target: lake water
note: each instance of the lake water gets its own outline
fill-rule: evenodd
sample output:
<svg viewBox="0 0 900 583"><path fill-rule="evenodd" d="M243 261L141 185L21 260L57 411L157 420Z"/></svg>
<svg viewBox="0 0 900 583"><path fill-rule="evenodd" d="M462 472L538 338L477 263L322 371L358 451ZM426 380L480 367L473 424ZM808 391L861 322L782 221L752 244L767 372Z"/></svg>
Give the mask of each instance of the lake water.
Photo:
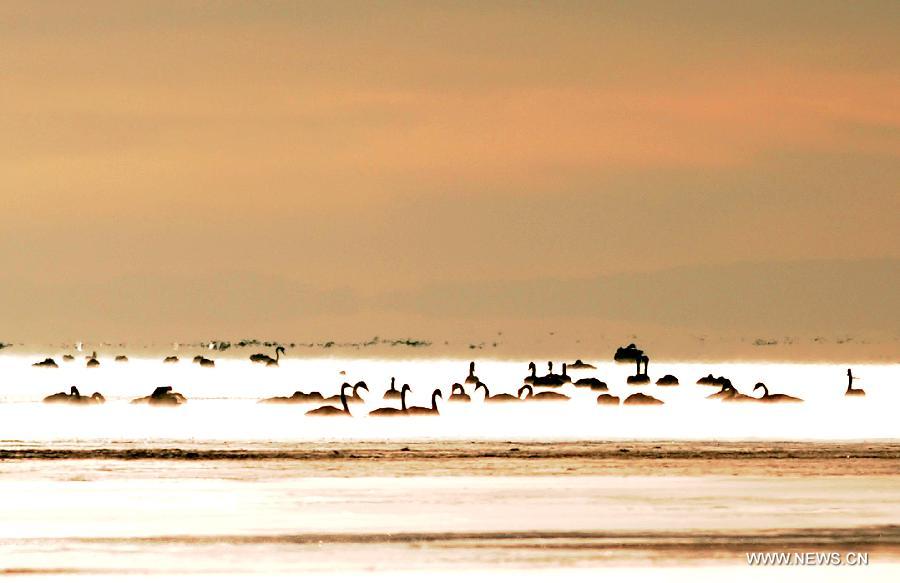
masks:
<svg viewBox="0 0 900 583"><path fill-rule="evenodd" d="M29 366L47 355L3 355L0 364L0 572L12 576L111 577L287 577L303 572L321 578L442 579L485 570L502 579L596 578L602 570L618 580L639 580L663 572L668 579L713 580L804 575L819 580L854 576L896 581L900 573L900 430L897 423L899 366L729 363L650 363L651 377L674 373L683 383L677 387L628 387L624 381L634 367L602 362L596 371L568 371L572 377L597 376L618 396L641 391L666 401L660 408L597 407L593 391L569 386L556 390L572 396L569 402L484 405L479 391L468 404L439 402L440 418L366 419L393 377L413 387L410 404L427 405L432 390L466 378L468 362L413 360L285 359L277 369L225 358L206 370L185 359L175 365L138 357L122 364L103 357L100 368L86 369L82 358L49 370ZM257 404L258 399L310 389L333 395L344 380L365 380L373 391L366 404L350 406L355 418L312 418L302 415L310 406ZM747 551L869 552L869 567L746 567ZM744 393L761 380L772 390L805 398L799 405L732 404L704 399L716 389L693 383L706 373L729 376ZM496 392L516 392L528 370L522 362L478 361L476 374ZM93 408L40 404L41 398L74 384L85 394L100 390L109 401ZM190 399L175 409L130 405L127 401L169 384ZM843 398L848 366L868 393L864 399Z"/></svg>

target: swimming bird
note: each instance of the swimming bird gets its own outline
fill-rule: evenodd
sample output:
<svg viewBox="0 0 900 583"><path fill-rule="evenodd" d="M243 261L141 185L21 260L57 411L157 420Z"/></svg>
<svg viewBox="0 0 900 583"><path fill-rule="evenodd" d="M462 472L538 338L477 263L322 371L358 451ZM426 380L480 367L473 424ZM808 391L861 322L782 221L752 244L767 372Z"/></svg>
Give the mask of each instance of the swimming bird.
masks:
<svg viewBox="0 0 900 583"><path fill-rule="evenodd" d="M43 399L43 403L58 403L82 405L86 405L101 404L105 402L103 395L98 392L93 393L90 397L80 395L77 387L72 386L69 393L62 392L48 396Z"/></svg>
<svg viewBox="0 0 900 583"><path fill-rule="evenodd" d="M473 390L473 393L480 388L485 390L484 402L489 403L512 402L518 402L520 399L514 395L505 393L500 393L492 396L487 386L480 381Z"/></svg>
<svg viewBox="0 0 900 583"><path fill-rule="evenodd" d="M753 391L761 388L764 392L763 396L756 399L757 401L770 402L801 402L804 400L785 394L770 394L765 383L759 382L754 386Z"/></svg>
<svg viewBox="0 0 900 583"><path fill-rule="evenodd" d="M201 367L210 368L215 367L215 363L214 360L201 356L200 358L197 362Z"/></svg>
<svg viewBox="0 0 900 583"><path fill-rule="evenodd" d="M608 389L607 383L598 379L593 377L588 378L580 379L574 383L575 386L580 387L588 387L592 390L599 391L609 390Z"/></svg>
<svg viewBox="0 0 900 583"><path fill-rule="evenodd" d="M600 405L612 406L616 406L620 404L620 397L608 394L602 394L597 396L597 404Z"/></svg>
<svg viewBox="0 0 900 583"><path fill-rule="evenodd" d="M169 364L174 363L178 363L179 361L179 357L174 355L170 356L168 356L164 358L163 362Z"/></svg>
<svg viewBox="0 0 900 583"><path fill-rule="evenodd" d="M535 382L534 381L538 378L536 374L536 366L534 362L530 362L528 366L529 368L530 374L523 379L526 384Z"/></svg>
<svg viewBox="0 0 900 583"><path fill-rule="evenodd" d="M678 378L671 374L667 374L660 378L656 381L656 385L661 386L675 386L680 384Z"/></svg>
<svg viewBox="0 0 900 583"><path fill-rule="evenodd" d="M575 362L569 365L569 368L574 369L595 369L596 367L590 364L586 363L579 359L578 358Z"/></svg>
<svg viewBox="0 0 900 583"><path fill-rule="evenodd" d="M50 368L58 368L57 364L53 358L47 357L43 361L37 362L32 364L33 367Z"/></svg>
<svg viewBox="0 0 900 583"><path fill-rule="evenodd" d="M306 412L306 416L351 416L348 401L346 395L346 388L352 388L350 384L345 382L341 385L340 396L341 408L338 408L331 405L326 405Z"/></svg>
<svg viewBox="0 0 900 583"><path fill-rule="evenodd" d="M251 363L252 362L265 364L267 366L279 366L280 353L282 355L285 351L284 347L279 345L275 350L275 359L265 354L257 353L250 356Z"/></svg>
<svg viewBox="0 0 900 583"><path fill-rule="evenodd" d="M704 377L702 377L696 381L696 384L714 386L718 386L725 387L726 383L730 383L730 380L723 376L714 377L712 374L708 374Z"/></svg>
<svg viewBox="0 0 900 583"><path fill-rule="evenodd" d="M471 397L466 393L462 384L458 383L454 383L451 388L451 394L447 401L471 402Z"/></svg>
<svg viewBox="0 0 900 583"><path fill-rule="evenodd" d="M865 391L859 388L855 389L852 388L852 380L860 380L856 377L853 377L852 374L851 369L847 368L848 385L844 396L865 396Z"/></svg>
<svg viewBox="0 0 900 583"><path fill-rule="evenodd" d="M636 360L637 368L636 374L628 376L626 382L629 384L648 384L650 381L647 371L650 358L645 355L638 360ZM641 372L641 364L644 363L644 372Z"/></svg>
<svg viewBox="0 0 900 583"><path fill-rule="evenodd" d="M404 384L400 390L401 396L401 409L385 407L379 408L369 412L369 416L392 416L405 415L407 410L405 393L411 391L411 389L408 384Z"/></svg>
<svg viewBox="0 0 900 583"><path fill-rule="evenodd" d="M356 404L362 403L363 399L359 394L359 390L363 389L369 392L369 389L364 381L358 381L353 387L352 394L345 397L347 401ZM322 399L322 403L332 403L341 401L340 395L337 395Z"/></svg>
<svg viewBox="0 0 900 583"><path fill-rule="evenodd" d="M147 404L155 406L178 406L188 401L182 394L174 392L172 386L165 386L163 387L157 387L151 395L131 400L131 404Z"/></svg>
<svg viewBox="0 0 900 583"><path fill-rule="evenodd" d="M395 388L395 377L391 377L391 383L390 388L384 394L382 398L386 400L391 399L400 399L401 395L400 391Z"/></svg>
<svg viewBox="0 0 900 583"><path fill-rule="evenodd" d="M74 356L70 354L66 354L62 357L64 361L70 361L74 360Z"/></svg>
<svg viewBox="0 0 900 583"><path fill-rule="evenodd" d="M569 400L569 397L560 393L547 391L539 393L534 393L533 386L525 384L519 389L518 394L519 399L522 399L523 392L528 392L524 400L551 400L558 401Z"/></svg>
<svg viewBox="0 0 900 583"><path fill-rule="evenodd" d="M431 401L431 408L416 406L406 408L406 415L439 415L440 413L437 407L437 397L443 398L442 393L440 389L435 389L432 394Z"/></svg>
<svg viewBox="0 0 900 583"><path fill-rule="evenodd" d="M307 393L297 390L289 397L277 396L260 400L259 403L268 404L292 404L312 402L320 402L324 401L323 395L317 391Z"/></svg>
<svg viewBox="0 0 900 583"><path fill-rule="evenodd" d="M706 399L719 399L726 402L758 402L758 399L752 397L741 393L735 388L730 380L725 379L722 388L717 392L707 396Z"/></svg>
<svg viewBox="0 0 900 583"><path fill-rule="evenodd" d="M86 363L86 367L91 368L99 367L100 363L97 357L96 351L93 351L91 356L87 358Z"/></svg>
<svg viewBox="0 0 900 583"><path fill-rule="evenodd" d="M629 361L639 362L644 354L643 350L636 347L637 346L633 343L625 347L618 347L614 355L614 360L618 362L631 362Z"/></svg>
<svg viewBox="0 0 900 583"><path fill-rule="evenodd" d="M553 362L548 362L548 367L549 371L547 375L540 377L536 377L530 384L536 387L560 387L572 380L566 373L566 363L563 364L563 373L559 375L552 372Z"/></svg>
<svg viewBox="0 0 900 583"><path fill-rule="evenodd" d="M469 369L469 373L464 382L468 384L476 384L479 382L479 378L475 374L475 362L470 362Z"/></svg>
<svg viewBox="0 0 900 583"><path fill-rule="evenodd" d="M664 404L663 401L642 393L635 393L626 398L623 403L625 405L660 405Z"/></svg>

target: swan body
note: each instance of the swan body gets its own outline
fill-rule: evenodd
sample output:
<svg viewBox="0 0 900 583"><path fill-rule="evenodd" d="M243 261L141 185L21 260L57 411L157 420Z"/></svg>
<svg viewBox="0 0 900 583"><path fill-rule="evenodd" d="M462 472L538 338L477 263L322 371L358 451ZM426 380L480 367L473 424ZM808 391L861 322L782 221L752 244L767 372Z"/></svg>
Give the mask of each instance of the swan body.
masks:
<svg viewBox="0 0 900 583"><path fill-rule="evenodd" d="M462 384L458 383L453 383L451 390L451 394L447 401L454 402L471 402L471 397L466 393Z"/></svg>
<svg viewBox="0 0 900 583"><path fill-rule="evenodd" d="M383 394L383 399L387 400L394 399L400 399L401 395L400 391L395 388L395 377L391 377L391 385L389 389Z"/></svg>
<svg viewBox="0 0 900 583"><path fill-rule="evenodd" d="M201 367L210 368L215 367L215 363L214 360L206 358L201 356L199 361L197 361L198 363Z"/></svg>
<svg viewBox="0 0 900 583"><path fill-rule="evenodd" d="M72 386L69 393L62 392L48 396L43 399L43 403L56 403L80 405L92 405L105 403L105 398L98 392L93 393L90 397L80 395L77 387Z"/></svg>
<svg viewBox="0 0 900 583"><path fill-rule="evenodd" d="M268 355L260 353L257 353L250 356L251 362L264 364L267 366L279 366L280 357L285 351L284 346L277 346L275 350L275 357L273 358Z"/></svg>
<svg viewBox="0 0 900 583"><path fill-rule="evenodd" d="M518 402L520 399L514 395L504 393L500 393L492 396L489 391L488 387L480 381L473 391L480 389L478 388L484 389L485 393L484 402L489 403L514 402Z"/></svg>
<svg viewBox="0 0 900 583"><path fill-rule="evenodd" d="M475 362L470 362L469 369L469 373L464 382L467 384L476 384L479 382L479 378L475 374ZM452 395L451 398L452 400Z"/></svg>
<svg viewBox="0 0 900 583"><path fill-rule="evenodd" d="M100 363L97 357L96 351L93 351L91 356L87 358L86 363L86 367L91 368L99 367Z"/></svg>
<svg viewBox="0 0 900 583"><path fill-rule="evenodd" d="M61 358L65 361L70 361L74 360L74 356L70 354L66 354Z"/></svg>
<svg viewBox="0 0 900 583"><path fill-rule="evenodd" d="M118 355L114 358L115 362L128 362L129 360L127 356L125 355Z"/></svg>
<svg viewBox="0 0 900 583"><path fill-rule="evenodd" d="M416 406L407 408L406 413L408 415L429 415L434 416L441 415L437 407L437 398L444 398L440 389L435 389L432 394L431 401L431 408Z"/></svg>
<svg viewBox="0 0 900 583"><path fill-rule="evenodd" d="M656 381L656 385L661 386L676 386L680 384L678 378L671 374L667 374Z"/></svg>
<svg viewBox="0 0 900 583"><path fill-rule="evenodd" d="M596 369L596 367L588 363L584 363L582 360L578 359L573 363L568 365L570 369Z"/></svg>
<svg viewBox="0 0 900 583"><path fill-rule="evenodd" d="M518 398L522 399L523 392L528 392L524 400L559 401L569 400L569 397L560 393L546 391L539 393L534 393L533 386L525 384L518 390Z"/></svg>
<svg viewBox="0 0 900 583"><path fill-rule="evenodd" d="M53 358L48 357L42 361L32 364L33 367L48 368L58 368L57 364Z"/></svg>
<svg viewBox="0 0 900 583"><path fill-rule="evenodd" d="M144 397L132 400L130 404L147 404L155 406L178 406L188 401L182 394L174 392L171 386L157 387L151 395Z"/></svg>
<svg viewBox="0 0 900 583"><path fill-rule="evenodd" d="M628 376L626 382L629 384L648 384L650 381L647 371L650 358L645 355L636 361L637 367L637 371L635 375ZM644 364L644 371L641 373L641 364Z"/></svg>
<svg viewBox="0 0 900 583"><path fill-rule="evenodd" d="M623 403L625 405L660 405L664 404L663 401L642 393L635 393L626 398Z"/></svg>
<svg viewBox="0 0 900 583"><path fill-rule="evenodd" d="M341 386L340 394L341 408L330 405L326 405L306 412L306 416L343 416L350 417L351 415L348 401L346 397L346 389L353 388L349 383L344 382ZM368 391L364 384L361 385L358 383L359 388L362 388Z"/></svg>
<svg viewBox="0 0 900 583"><path fill-rule="evenodd" d="M802 402L803 400L799 398L784 394L770 394L765 383L759 382L754 386L753 390L762 389L764 393L763 396L756 399L757 401L768 402Z"/></svg>
<svg viewBox="0 0 900 583"><path fill-rule="evenodd" d="M593 377L588 378L580 379L574 383L575 386L580 387L588 387L592 390L599 391L609 390L608 389L607 383L598 379Z"/></svg>
<svg viewBox="0 0 900 583"><path fill-rule="evenodd" d="M179 362L179 357L174 355L172 355L164 358L163 362L168 364L177 363Z"/></svg>
<svg viewBox="0 0 900 583"><path fill-rule="evenodd" d="M369 416L396 416L405 415L407 410L405 393L411 391L411 389L408 384L404 384L400 390L401 396L401 409L386 407L379 408L369 412Z"/></svg>
<svg viewBox="0 0 900 583"><path fill-rule="evenodd" d="M597 396L597 404L607 406L618 406L620 403L620 397L608 394L602 394Z"/></svg>
<svg viewBox="0 0 900 583"><path fill-rule="evenodd" d="M317 391L307 393L297 390L289 397L285 397L277 396L260 400L259 403L270 404L292 404L312 402L322 402L324 399L321 393Z"/></svg>
<svg viewBox="0 0 900 583"><path fill-rule="evenodd" d="M702 385L717 386L725 387L727 383L730 383L730 380L723 376L715 377L711 374L707 374L706 376L701 378L696 381L696 384Z"/></svg>

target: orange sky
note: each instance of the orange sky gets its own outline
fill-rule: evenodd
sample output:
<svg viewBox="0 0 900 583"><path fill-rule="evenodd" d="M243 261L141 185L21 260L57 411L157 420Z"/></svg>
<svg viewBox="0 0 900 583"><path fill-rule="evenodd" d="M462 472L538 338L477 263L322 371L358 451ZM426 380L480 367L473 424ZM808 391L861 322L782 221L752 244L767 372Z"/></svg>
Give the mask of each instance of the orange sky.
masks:
<svg viewBox="0 0 900 583"><path fill-rule="evenodd" d="M334 296L358 298L333 310L358 314L339 330L362 334L386 318L378 297L417 289L424 296L446 284L513 286L613 277L621 273L778 264L799 261L833 262L836 270L861 261L894 282L900 253L900 40L900 6L895 2L758 2L741 7L713 2L512 2L264 3L230 2L21 2L0 6L0 248L2 317L11 336L207 334L254 322L249 304L264 290L283 306L282 319L259 326L254 334L289 334L319 318L318 329L327 329ZM205 301L202 291L237 282L247 288L211 314L195 308ZM812 303L824 313L844 313L844 328L859 320L836 288ZM490 312L504 298L485 293L474 298L473 319ZM422 317L411 308L389 314L399 328ZM587 317L630 318L586 306ZM900 322L895 300L875 306ZM178 323L145 315L178 311ZM294 299L271 290L307 289ZM507 316L515 322L542 315L529 312ZM103 311L118 304L114 322Z"/></svg>

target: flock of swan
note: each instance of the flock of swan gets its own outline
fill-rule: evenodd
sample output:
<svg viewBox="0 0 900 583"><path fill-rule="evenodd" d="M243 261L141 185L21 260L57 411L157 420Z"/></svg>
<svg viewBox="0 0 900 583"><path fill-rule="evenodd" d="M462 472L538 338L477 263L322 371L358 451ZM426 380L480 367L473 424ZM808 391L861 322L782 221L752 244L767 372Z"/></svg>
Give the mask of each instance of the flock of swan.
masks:
<svg viewBox="0 0 900 583"><path fill-rule="evenodd" d="M476 392L483 391L483 403L516 403L534 401L566 401L571 398L564 393L548 390L569 385L598 392L597 405L664 405L662 400L641 392L632 393L623 399L608 393L607 383L593 376L587 376L575 380L568 374L568 370L592 370L596 367L579 359L570 364L563 362L561 373L554 373L553 362L548 362L548 374L538 375L534 361L528 364L529 374L523 378L523 385L514 393L492 393L487 385L476 375L475 362L470 362L468 374L463 381L453 383L447 396L447 402L470 402ZM307 392L297 391L286 397L280 396L263 399L259 403L272 404L307 404L319 406L305 413L312 416L352 416L350 405L361 405L366 403L359 391L371 392L364 380L353 384L344 382L337 394L327 397L318 391ZM741 393L728 378L709 374L697 380L696 384L718 387L718 391L706 397L726 402L781 403L803 401L799 398L781 393L770 393L764 382L757 382L750 393L763 392L759 397ZM431 393L431 407L407 406L407 394L413 391L407 383L396 389L396 378L391 378L390 388L381 396L384 401L400 401L396 407L381 407L368 411L368 416L439 415L438 399L444 400L444 392L439 387ZM649 356L641 349L631 344L617 349L613 359L617 362L633 362L636 366L635 374L627 377L627 385L645 385L651 382L649 374ZM132 400L132 404L145 404L159 406L178 406L188 401L185 396L167 386L156 388L152 394ZM105 402L103 395L95 392L90 396L82 395L74 385L68 392L61 392L44 397L43 402L86 405L101 404ZM250 356L250 362L279 367L280 356L286 351L282 346L277 346L274 357L259 353ZM847 369L848 385L845 395L849 397L866 396L863 389L853 387L852 371ZM670 373L656 379L657 386L679 386L679 379ZM215 367L214 361L198 354L192 361L202 367ZM87 367L96 367L100 365L96 352L85 357ZM51 357L32 365L56 369L57 365ZM179 362L177 355L163 358L165 363ZM127 355L115 356L116 362L128 362ZM75 360L71 355L64 355L63 360Z"/></svg>

